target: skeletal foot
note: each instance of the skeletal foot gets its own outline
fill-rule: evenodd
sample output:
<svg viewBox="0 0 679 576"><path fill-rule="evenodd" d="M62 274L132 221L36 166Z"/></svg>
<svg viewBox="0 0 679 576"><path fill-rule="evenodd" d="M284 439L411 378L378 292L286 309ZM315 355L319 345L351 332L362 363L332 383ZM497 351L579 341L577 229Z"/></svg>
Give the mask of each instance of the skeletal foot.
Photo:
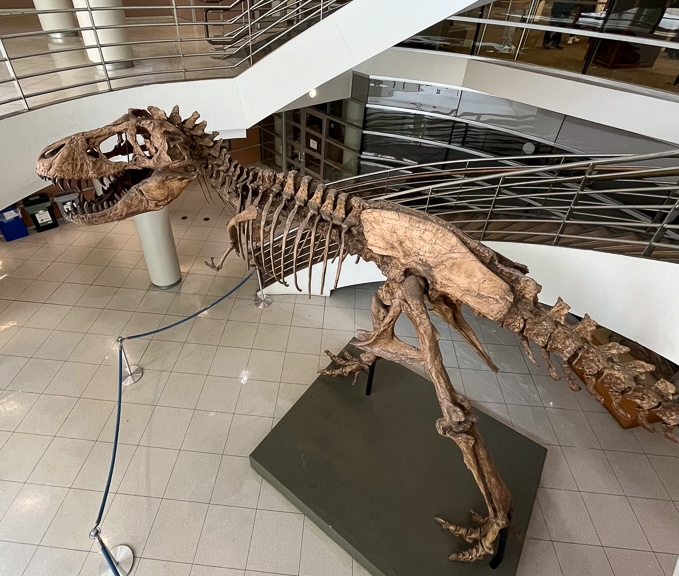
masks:
<svg viewBox="0 0 679 576"><path fill-rule="evenodd" d="M360 357L356 358L346 351L343 351L340 356L334 354L328 350L324 351L339 368L329 368L318 371L322 374L330 376L348 376L352 374L354 375L352 385L356 383L358 377L361 371L368 371L370 364L363 361Z"/></svg>
<svg viewBox="0 0 679 576"><path fill-rule="evenodd" d="M474 545L469 549L454 553L449 556L449 560L458 561L473 562L486 556L494 554L494 545L499 533L501 527L491 521L488 516L483 516L473 511L469 511L473 526L463 526L452 524L437 516L435 519L444 529Z"/></svg>

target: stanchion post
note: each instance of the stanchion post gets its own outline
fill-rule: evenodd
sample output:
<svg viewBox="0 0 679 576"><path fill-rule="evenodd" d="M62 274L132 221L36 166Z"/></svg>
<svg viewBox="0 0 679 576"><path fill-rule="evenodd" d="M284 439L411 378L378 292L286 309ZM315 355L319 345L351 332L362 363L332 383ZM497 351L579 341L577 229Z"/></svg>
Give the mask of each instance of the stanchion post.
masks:
<svg viewBox="0 0 679 576"><path fill-rule="evenodd" d="M123 545L116 546L110 551L100 536L100 526L95 526L90 533L90 539L96 540L101 552L104 557L98 567L97 572L97 576L128 576L132 569L134 562L134 555L132 550L129 546Z"/></svg>
<svg viewBox="0 0 679 576"><path fill-rule="evenodd" d="M137 365L131 366L125 351L123 343L125 338L119 337L117 341L122 351L123 359L124 360L126 377L123 380L123 386L128 386L137 382L142 378L143 374L143 369Z"/></svg>
<svg viewBox="0 0 679 576"><path fill-rule="evenodd" d="M258 283L258 289L255 295L254 300L254 305L261 309L269 307L272 303L271 297L264 294L264 289L262 276L260 268L256 268L256 275Z"/></svg>

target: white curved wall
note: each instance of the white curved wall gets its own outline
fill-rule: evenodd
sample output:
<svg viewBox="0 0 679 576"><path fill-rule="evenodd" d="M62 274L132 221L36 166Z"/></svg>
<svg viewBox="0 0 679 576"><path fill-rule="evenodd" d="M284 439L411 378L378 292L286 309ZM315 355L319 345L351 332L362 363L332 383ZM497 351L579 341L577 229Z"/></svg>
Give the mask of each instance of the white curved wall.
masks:
<svg viewBox="0 0 679 576"><path fill-rule="evenodd" d="M679 265L665 262L562 247L503 242L484 242L491 248L513 260L528 265L530 276L543 286L539 301L552 306L560 295L570 306L574 314L581 316L587 313L600 324L634 340L674 362L679 364L679 302L676 296L679 283ZM383 276L374 264L361 260L357 265L352 257L344 262L339 287L385 280ZM312 274L312 295L320 294L321 265L315 265ZM336 264L328 263L324 294L328 294L334 283ZM289 288L276 284L267 289L268 293L298 293L288 276ZM308 273L305 268L298 273L300 287L306 292Z"/></svg>
<svg viewBox="0 0 679 576"><path fill-rule="evenodd" d="M581 316L587 313L600 324L634 340L674 362L679 364L679 303L676 296L679 283L679 265L670 263L598 252L560 247L502 242L486 242L488 246L510 258L528 265L531 277L542 284L541 301L552 305L560 295L572 308L574 314Z"/></svg>

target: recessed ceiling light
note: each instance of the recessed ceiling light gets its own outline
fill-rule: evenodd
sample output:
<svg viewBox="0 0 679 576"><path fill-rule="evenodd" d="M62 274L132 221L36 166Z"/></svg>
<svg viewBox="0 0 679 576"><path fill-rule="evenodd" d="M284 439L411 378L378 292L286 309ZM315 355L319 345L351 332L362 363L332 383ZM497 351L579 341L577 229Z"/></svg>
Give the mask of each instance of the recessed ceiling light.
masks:
<svg viewBox="0 0 679 576"><path fill-rule="evenodd" d="M310 98L314 99L317 95L317 90L315 89L311 89L308 94Z"/></svg>

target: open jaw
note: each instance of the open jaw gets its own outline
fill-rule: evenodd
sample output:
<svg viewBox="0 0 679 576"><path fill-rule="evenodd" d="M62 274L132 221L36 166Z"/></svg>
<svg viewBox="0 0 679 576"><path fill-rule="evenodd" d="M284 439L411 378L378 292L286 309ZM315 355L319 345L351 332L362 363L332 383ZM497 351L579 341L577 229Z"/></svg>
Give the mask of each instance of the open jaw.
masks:
<svg viewBox="0 0 679 576"><path fill-rule="evenodd" d="M179 195L192 178L186 174L168 173L159 173L149 168L136 168L123 167L112 174L98 178L78 179L40 176L46 181L50 181L66 192L71 191L78 193L78 200L64 204L64 218L75 223L88 224L97 224L121 220L146 212L158 210L162 208Z"/></svg>

